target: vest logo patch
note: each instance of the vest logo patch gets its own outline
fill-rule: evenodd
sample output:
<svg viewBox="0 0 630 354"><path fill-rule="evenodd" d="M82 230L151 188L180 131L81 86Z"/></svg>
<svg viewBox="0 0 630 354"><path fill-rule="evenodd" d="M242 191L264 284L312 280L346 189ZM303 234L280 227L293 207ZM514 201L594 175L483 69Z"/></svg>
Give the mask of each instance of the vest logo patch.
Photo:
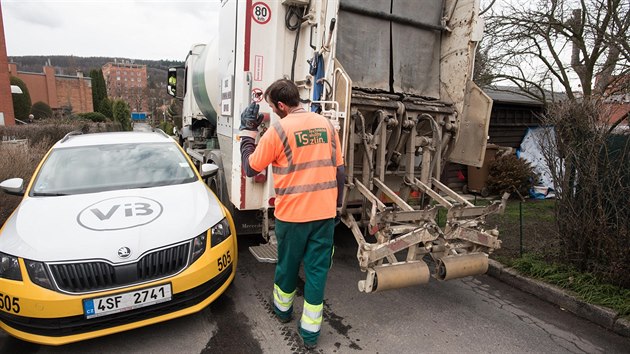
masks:
<svg viewBox="0 0 630 354"><path fill-rule="evenodd" d="M326 128L314 128L306 130L299 131L294 133L296 140L297 147L301 147L306 146L318 144L328 143L328 136Z"/></svg>

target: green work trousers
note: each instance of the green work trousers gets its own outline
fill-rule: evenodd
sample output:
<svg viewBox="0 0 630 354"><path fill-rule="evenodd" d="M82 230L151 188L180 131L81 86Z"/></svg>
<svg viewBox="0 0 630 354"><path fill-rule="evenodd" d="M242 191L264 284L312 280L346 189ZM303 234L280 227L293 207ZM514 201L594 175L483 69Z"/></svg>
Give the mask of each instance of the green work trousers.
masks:
<svg viewBox="0 0 630 354"><path fill-rule="evenodd" d="M276 266L274 286L276 293L281 293L280 298L284 298L286 302L282 309L274 304L274 310L279 317L286 318L291 316L293 299L297 285L300 263L304 263L305 282L304 289L305 312L301 323L300 334L306 343L315 343L319 335L319 328L321 324L325 286L328 272L332 263L334 227L334 218L302 223L294 223L275 220L275 231L278 243L278 262ZM314 306L319 309L319 325L308 326L306 316L313 313L307 307Z"/></svg>

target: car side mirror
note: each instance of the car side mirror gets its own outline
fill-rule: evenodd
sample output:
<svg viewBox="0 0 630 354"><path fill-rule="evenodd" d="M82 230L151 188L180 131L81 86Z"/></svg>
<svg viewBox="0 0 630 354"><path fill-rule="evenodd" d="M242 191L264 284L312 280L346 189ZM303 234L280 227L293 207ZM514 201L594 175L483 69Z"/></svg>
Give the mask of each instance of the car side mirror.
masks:
<svg viewBox="0 0 630 354"><path fill-rule="evenodd" d="M21 178L12 178L2 181L0 184L0 188L6 193L11 195L24 196L24 180Z"/></svg>
<svg viewBox="0 0 630 354"><path fill-rule="evenodd" d="M214 177L218 172L219 168L217 165L209 163L205 163L207 164L202 164L200 173L202 178Z"/></svg>

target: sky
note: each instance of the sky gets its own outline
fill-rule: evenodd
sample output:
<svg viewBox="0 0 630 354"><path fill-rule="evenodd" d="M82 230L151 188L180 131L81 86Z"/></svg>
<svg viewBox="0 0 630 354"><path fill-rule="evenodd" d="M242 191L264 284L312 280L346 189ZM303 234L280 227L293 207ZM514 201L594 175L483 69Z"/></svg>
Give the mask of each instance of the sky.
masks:
<svg viewBox="0 0 630 354"><path fill-rule="evenodd" d="M184 61L192 44L209 42L217 31L219 0L1 0L7 51L8 56L41 55L71 55L85 57L106 57L157 60L163 59Z"/></svg>

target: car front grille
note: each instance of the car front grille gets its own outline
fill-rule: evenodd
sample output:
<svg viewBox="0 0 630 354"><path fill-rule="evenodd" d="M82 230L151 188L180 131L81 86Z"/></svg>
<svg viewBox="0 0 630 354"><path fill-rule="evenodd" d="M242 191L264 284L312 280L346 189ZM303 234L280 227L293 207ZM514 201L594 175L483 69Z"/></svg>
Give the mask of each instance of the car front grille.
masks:
<svg viewBox="0 0 630 354"><path fill-rule="evenodd" d="M0 321L12 328L26 333L51 337L62 337L91 332L104 329L116 327L153 318L194 306L202 302L218 291L230 278L233 273L233 264L229 264L220 274L204 283L193 288L179 293L174 293L171 300L149 306L95 318L87 319L83 314L74 316L59 318L39 318L27 317L6 312L0 311Z"/></svg>
<svg viewBox="0 0 630 354"><path fill-rule="evenodd" d="M175 274L186 268L189 259L190 247L190 241L169 248L157 250L144 255L137 262L120 265L112 265L103 261L57 264L49 264L50 271L59 290L71 293L83 293L111 289L136 283L141 283L161 278Z"/></svg>

